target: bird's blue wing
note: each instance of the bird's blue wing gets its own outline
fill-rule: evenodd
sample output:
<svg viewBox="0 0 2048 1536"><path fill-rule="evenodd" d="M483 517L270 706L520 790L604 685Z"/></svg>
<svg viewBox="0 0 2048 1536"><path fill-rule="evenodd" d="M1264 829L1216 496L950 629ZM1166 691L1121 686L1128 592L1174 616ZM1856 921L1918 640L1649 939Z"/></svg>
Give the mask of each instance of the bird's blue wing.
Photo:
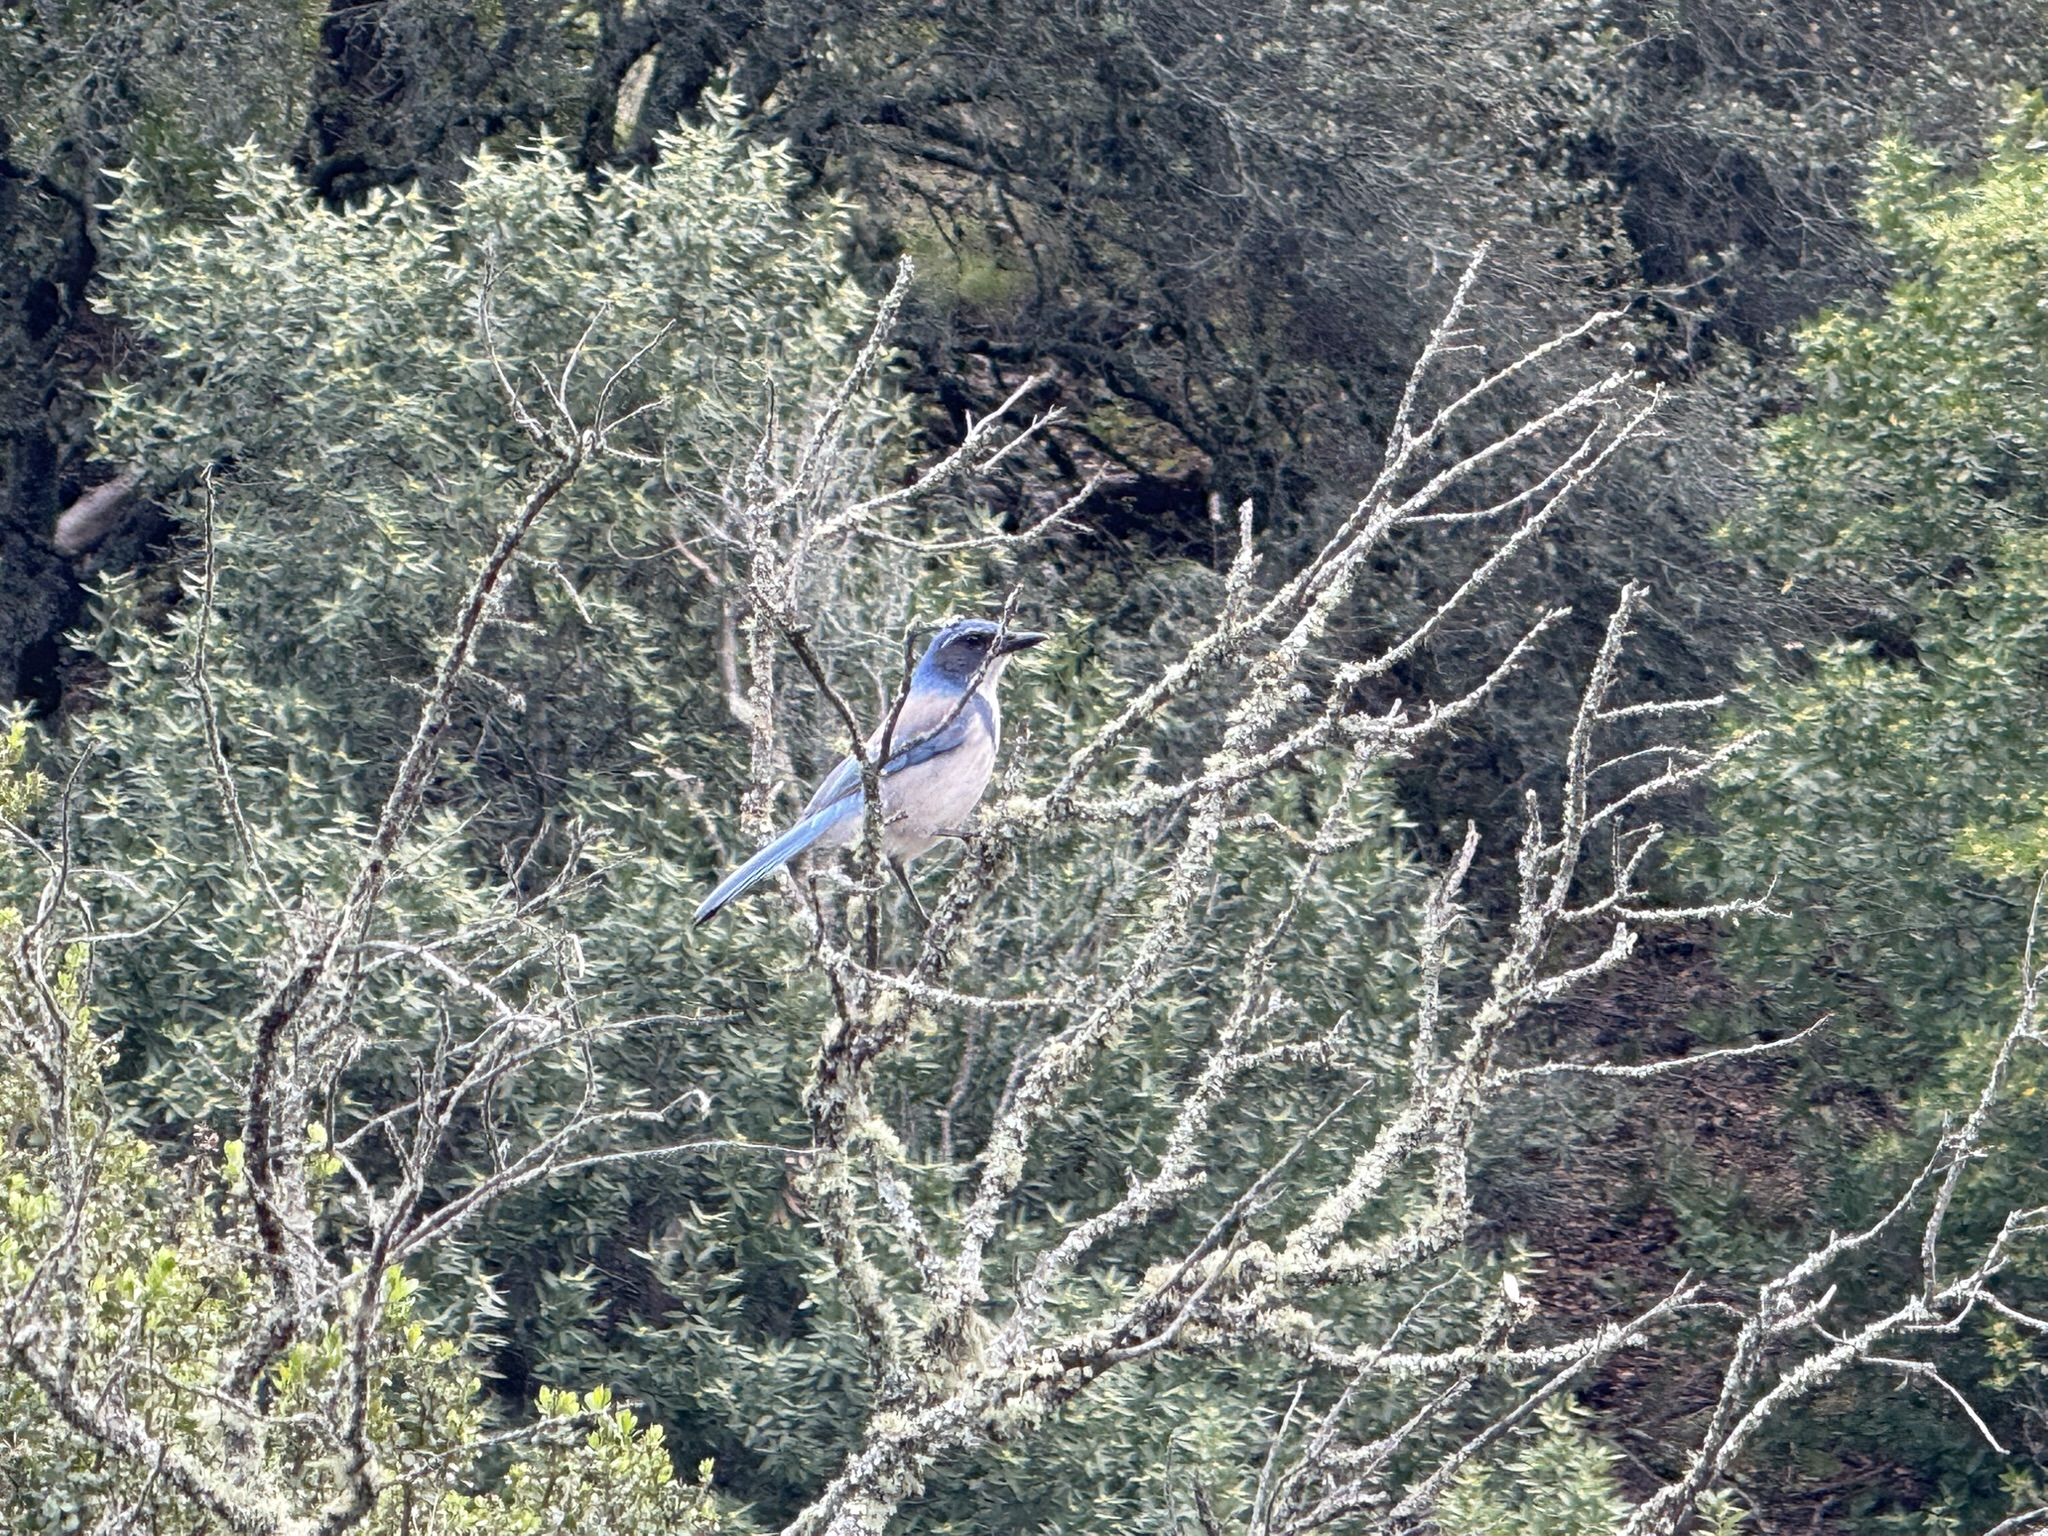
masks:
<svg viewBox="0 0 2048 1536"><path fill-rule="evenodd" d="M985 729L989 724L989 703L977 693L937 731L912 730L908 717L913 713L906 708L893 733L892 754L881 772L885 778L958 749L975 729ZM803 812L807 818L840 800L859 796L861 783L858 763L850 755L841 761L821 783Z"/></svg>
<svg viewBox="0 0 2048 1536"><path fill-rule="evenodd" d="M900 722L894 736L894 749L884 774L895 774L956 750L974 734L993 730L992 708L985 697L977 693L939 730L932 732L912 731Z"/></svg>
<svg viewBox="0 0 2048 1536"><path fill-rule="evenodd" d="M859 764L849 755L843 759L819 785L802 813L806 818L850 794L858 794L860 787Z"/></svg>

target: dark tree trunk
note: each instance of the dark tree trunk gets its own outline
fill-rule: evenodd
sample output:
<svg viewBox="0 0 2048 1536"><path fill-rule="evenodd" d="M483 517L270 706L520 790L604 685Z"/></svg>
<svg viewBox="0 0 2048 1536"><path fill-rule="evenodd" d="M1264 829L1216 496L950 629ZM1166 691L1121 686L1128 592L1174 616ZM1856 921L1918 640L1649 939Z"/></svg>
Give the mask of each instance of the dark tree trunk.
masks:
<svg viewBox="0 0 2048 1536"><path fill-rule="evenodd" d="M42 711L55 710L61 690L63 634L80 616L82 600L77 574L50 542L54 523L69 493L75 493L83 460L83 399L67 364L79 331L92 321L83 301L95 262L86 198L50 177L15 164L9 156L11 133L0 120L0 698L26 699Z"/></svg>

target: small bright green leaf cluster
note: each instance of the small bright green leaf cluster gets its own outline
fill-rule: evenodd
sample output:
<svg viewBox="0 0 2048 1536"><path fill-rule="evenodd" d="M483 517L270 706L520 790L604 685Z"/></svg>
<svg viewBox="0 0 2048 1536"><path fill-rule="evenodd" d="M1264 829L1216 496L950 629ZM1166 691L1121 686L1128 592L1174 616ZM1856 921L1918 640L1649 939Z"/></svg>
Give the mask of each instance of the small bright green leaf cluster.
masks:
<svg viewBox="0 0 2048 1536"><path fill-rule="evenodd" d="M40 775L26 768L30 728L25 716L17 714L0 724L0 817L19 825L25 823L34 809L44 798L45 782Z"/></svg>

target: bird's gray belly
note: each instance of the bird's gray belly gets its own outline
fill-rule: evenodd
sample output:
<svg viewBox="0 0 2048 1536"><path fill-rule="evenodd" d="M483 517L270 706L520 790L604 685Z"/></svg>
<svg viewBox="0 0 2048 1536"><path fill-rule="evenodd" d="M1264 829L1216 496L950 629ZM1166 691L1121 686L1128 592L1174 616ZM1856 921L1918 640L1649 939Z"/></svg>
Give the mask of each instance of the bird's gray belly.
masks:
<svg viewBox="0 0 2048 1536"><path fill-rule="evenodd" d="M905 862L915 859L969 824L984 792L993 768L993 744L971 741L952 752L890 775L883 783L884 854L891 859ZM858 842L862 834L862 816L852 814L838 823L819 842L827 846L848 846Z"/></svg>

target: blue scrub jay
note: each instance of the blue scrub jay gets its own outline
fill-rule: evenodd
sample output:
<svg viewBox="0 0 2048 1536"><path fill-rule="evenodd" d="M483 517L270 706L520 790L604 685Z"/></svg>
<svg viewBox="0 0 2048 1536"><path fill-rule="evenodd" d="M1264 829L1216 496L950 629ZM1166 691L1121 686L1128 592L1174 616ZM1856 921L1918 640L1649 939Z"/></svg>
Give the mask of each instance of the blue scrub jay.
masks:
<svg viewBox="0 0 2048 1536"><path fill-rule="evenodd" d="M975 810L990 778L1001 735L997 684L1010 656L1046 640L1045 634L1007 630L986 620L962 620L940 629L918 664L890 738L890 755L881 770L882 851L900 875L911 861L963 826ZM729 903L755 889L798 854L811 847L841 847L859 840L863 819L863 795L859 764L849 755L823 780L797 823L734 870L697 909L693 923L702 925ZM880 750L880 731L867 742L870 755Z"/></svg>

